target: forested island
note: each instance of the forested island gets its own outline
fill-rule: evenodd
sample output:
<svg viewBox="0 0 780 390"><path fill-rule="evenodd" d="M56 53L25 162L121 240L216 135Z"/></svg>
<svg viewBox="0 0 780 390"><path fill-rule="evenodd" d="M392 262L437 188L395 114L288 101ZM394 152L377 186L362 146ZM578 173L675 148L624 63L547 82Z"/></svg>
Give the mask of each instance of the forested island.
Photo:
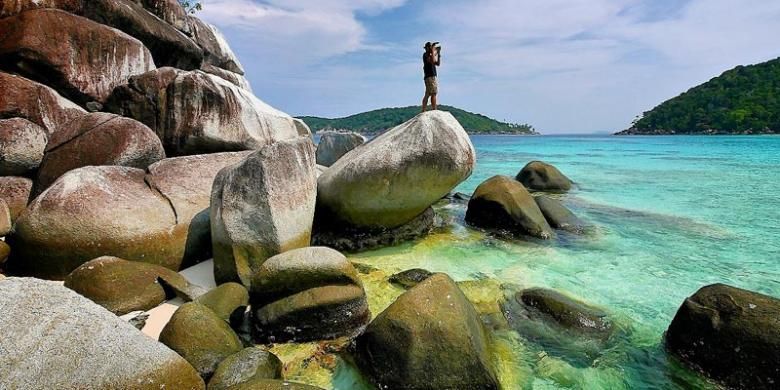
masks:
<svg viewBox="0 0 780 390"><path fill-rule="evenodd" d="M712 134L780 134L780 58L766 62L749 66L739 66L658 106L652 110L644 113L641 118L634 122L631 128L618 133L618 135Z"/></svg>
<svg viewBox="0 0 780 390"><path fill-rule="evenodd" d="M347 130L370 135L392 128L405 122L420 113L420 106L409 106L397 108L384 108L357 114L342 118L333 119L308 116L299 116L313 131L328 130ZM523 135L536 135L540 134L529 124L517 124L502 122L483 115L469 112L455 107L441 105L438 109L450 112L461 124L469 134L500 134Z"/></svg>

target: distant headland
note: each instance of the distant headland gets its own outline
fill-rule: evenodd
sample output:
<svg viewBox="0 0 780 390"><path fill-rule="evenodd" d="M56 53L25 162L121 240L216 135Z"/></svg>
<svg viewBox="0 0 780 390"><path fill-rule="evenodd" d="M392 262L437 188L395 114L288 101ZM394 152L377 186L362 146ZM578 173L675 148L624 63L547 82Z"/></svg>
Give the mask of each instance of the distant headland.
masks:
<svg viewBox="0 0 780 390"><path fill-rule="evenodd" d="M314 132L322 130L347 130L369 135L381 132L401 124L412 118L420 112L420 106L407 106L409 107L384 108L357 114L342 118L325 118L309 116L300 116L299 119L303 120ZM459 121L469 134L486 135L540 135L532 126L527 124L517 124L502 122L483 115L470 112L450 106L439 106L440 110L448 111Z"/></svg>
<svg viewBox="0 0 780 390"><path fill-rule="evenodd" d="M717 135L780 134L780 58L766 62L748 66L739 66L713 79L661 104L652 110L644 113L629 129L617 133L617 135L671 135L678 134L701 135Z"/></svg>

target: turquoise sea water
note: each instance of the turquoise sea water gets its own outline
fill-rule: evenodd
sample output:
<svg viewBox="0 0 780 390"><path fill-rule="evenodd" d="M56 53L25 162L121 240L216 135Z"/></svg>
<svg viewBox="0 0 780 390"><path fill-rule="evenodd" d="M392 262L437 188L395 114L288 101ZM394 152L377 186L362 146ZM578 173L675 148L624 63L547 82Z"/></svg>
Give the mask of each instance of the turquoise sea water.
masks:
<svg viewBox="0 0 780 390"><path fill-rule="evenodd" d="M668 357L661 346L662 335L683 300L704 285L721 282L780 297L780 137L659 137L563 136L538 137L472 136L478 156L476 172L456 190L469 194L484 180L496 174L515 175L527 162L539 159L553 164L577 183L577 189L560 198L570 209L595 227L585 238L565 234L550 242L497 239L461 225L466 205L447 205L444 211L454 219L446 232L414 243L353 255L353 259L392 271L418 267L449 273L455 280L492 279L525 287L539 286L557 289L605 309L620 327L622 335L597 353L595 360L580 360L581 348L577 343L550 343L528 335L520 335L525 363L517 369L525 374L509 388L706 388L712 386Z"/></svg>

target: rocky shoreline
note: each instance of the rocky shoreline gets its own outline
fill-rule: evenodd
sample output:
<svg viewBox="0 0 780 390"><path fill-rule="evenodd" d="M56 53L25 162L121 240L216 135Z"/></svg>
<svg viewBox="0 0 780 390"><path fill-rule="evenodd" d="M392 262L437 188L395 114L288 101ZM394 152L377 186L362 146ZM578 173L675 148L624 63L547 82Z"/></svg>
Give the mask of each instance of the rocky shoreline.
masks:
<svg viewBox="0 0 780 390"><path fill-rule="evenodd" d="M701 132L680 131L661 129L644 129L631 128L613 134L618 136L641 135L773 135L780 134L780 131L767 129L765 130L729 131L723 130L716 130L714 129Z"/></svg>
<svg viewBox="0 0 780 390"><path fill-rule="evenodd" d="M306 124L262 102L249 88L241 65L217 29L184 12L176 0L10 0L0 5L0 140L0 319L0 388L213 389L313 389L330 387L337 370L354 370L365 386L386 389L510 389L521 363L504 336L531 334L553 344L563 339L583 340L582 361L595 362L627 327L607 311L561 291L505 285L489 278L457 282L446 274L416 269L392 276L367 264L354 264L341 252L356 252L414 241L446 223L435 212L442 202L466 204L465 224L501 239L553 241L560 234L583 234L589 227L557 199L578 186L551 164L531 161L514 177L495 176L483 182L470 196L451 192L474 172L477 155L467 133L451 113L428 111L369 140L353 133L326 133L317 147ZM683 303L663 341L670 355L730 387L769 388L780 381L780 299L723 285L706 286ZM158 338L143 323L150 317L161 321ZM194 281L186 276L194 267L206 272L206 280ZM167 317L156 311L175 304Z"/></svg>

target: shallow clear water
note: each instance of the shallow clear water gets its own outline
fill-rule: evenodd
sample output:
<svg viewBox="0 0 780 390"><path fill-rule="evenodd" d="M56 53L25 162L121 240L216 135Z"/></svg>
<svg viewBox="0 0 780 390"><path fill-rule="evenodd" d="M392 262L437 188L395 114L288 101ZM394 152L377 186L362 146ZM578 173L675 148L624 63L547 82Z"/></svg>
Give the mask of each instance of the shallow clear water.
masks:
<svg viewBox="0 0 780 390"><path fill-rule="evenodd" d="M522 333L515 344L524 363L517 367L518 382L503 384L509 388L675 388L710 387L707 383L669 359L660 345L664 332L682 301L704 285L721 282L780 297L780 146L780 137L618 137L570 136L538 137L474 136L473 141L479 157L475 173L456 190L470 194L480 182L496 174L515 175L527 162L537 159L552 163L577 183L577 189L561 198L577 215L594 225L593 232L585 237L562 235L550 242L497 239L461 225L465 205L449 205L443 210L454 218L451 228L413 243L350 256L354 260L391 271L419 267L449 273L455 280L492 279L525 287L539 286L554 288L606 309L622 331L616 341L603 348L592 362L578 359L583 347L575 342L552 343Z"/></svg>

